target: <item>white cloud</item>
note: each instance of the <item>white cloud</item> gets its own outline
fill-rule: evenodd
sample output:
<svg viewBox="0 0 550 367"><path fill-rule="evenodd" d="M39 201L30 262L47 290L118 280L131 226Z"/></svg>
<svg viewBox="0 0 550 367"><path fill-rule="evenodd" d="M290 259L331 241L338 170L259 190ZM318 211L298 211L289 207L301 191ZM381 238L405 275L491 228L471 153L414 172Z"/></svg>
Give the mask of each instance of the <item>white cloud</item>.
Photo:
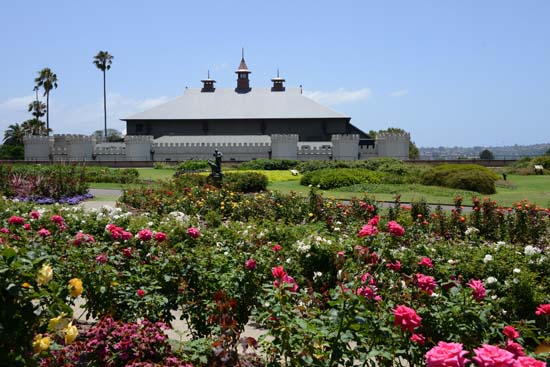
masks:
<svg viewBox="0 0 550 367"><path fill-rule="evenodd" d="M389 94L390 97L400 97L405 96L409 94L409 91L406 89L401 89L394 91L390 93Z"/></svg>
<svg viewBox="0 0 550 367"><path fill-rule="evenodd" d="M17 97L11 98L0 103L0 111L19 111L23 110L27 111L29 105L35 98L33 94L21 97Z"/></svg>
<svg viewBox="0 0 550 367"><path fill-rule="evenodd" d="M360 101L364 101L368 99L372 96L372 91L367 88L349 91L341 88L333 92L313 91L304 91L304 95L320 103L331 105L335 105L347 103Z"/></svg>

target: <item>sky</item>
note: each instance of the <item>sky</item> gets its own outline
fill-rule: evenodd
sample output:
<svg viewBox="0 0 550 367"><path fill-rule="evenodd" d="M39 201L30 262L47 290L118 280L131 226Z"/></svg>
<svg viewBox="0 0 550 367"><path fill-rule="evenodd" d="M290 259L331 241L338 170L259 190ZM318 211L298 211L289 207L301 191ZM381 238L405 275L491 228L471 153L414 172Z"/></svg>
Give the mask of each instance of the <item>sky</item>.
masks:
<svg viewBox="0 0 550 367"><path fill-rule="evenodd" d="M93 56L103 49L114 56L112 67L107 74L108 128L124 129L124 118L180 96L186 87L199 88L209 69L219 88L234 88L243 46L253 87L268 87L278 68L290 87L303 86L304 94L352 118L351 122L365 131L398 127L410 132L412 140L420 147L525 145L550 142L550 1L544 0L466 0L340 1L308 0L250 1L118 0L74 1L0 0L0 132L31 117L26 107L34 98L34 79L41 68L48 67L58 76L58 87L50 93L50 125L54 133L88 134L103 128L103 83L101 71L93 65Z"/></svg>

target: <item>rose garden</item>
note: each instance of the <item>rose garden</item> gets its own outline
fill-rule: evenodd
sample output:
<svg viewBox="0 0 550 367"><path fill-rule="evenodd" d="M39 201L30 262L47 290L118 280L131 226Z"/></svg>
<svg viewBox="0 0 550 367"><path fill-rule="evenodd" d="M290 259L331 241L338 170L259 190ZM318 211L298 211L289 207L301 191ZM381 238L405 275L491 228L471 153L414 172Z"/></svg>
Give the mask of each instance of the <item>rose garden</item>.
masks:
<svg viewBox="0 0 550 367"><path fill-rule="evenodd" d="M452 208L432 207L421 199L404 205L398 198L385 208L369 193L343 202L323 195L314 183L306 196L266 190L267 178L259 173L228 173L220 187L212 186L203 175L187 174L153 185L125 189L116 209L89 210L64 204L45 205L25 200L25 189L48 194L54 201L87 193L86 172L66 167L38 177L3 170L0 205L0 366L465 366L543 366L550 353L550 222L550 210L525 201L504 207L479 191L477 197L455 197ZM167 337L176 310L188 327L180 339ZM259 340L245 334L246 324L263 330ZM374 171L363 177L383 180L387 174ZM78 303L86 310L86 317L73 311ZM309 178L324 177L320 171Z"/></svg>

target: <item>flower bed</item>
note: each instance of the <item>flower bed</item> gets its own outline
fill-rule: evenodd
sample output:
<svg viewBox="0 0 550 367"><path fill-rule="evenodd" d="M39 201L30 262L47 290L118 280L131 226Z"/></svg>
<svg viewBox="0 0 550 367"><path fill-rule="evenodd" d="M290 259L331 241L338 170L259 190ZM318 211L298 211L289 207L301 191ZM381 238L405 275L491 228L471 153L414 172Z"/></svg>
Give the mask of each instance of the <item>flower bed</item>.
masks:
<svg viewBox="0 0 550 367"><path fill-rule="evenodd" d="M87 312L98 319L108 314L113 320L114 346L126 337L115 330L138 332L136 321L146 319L151 323L172 321L172 311L179 310L189 326L191 340L167 349L157 348L161 354L148 362L166 366L190 363L197 366L244 365L301 365L330 366L355 364L386 366L405 360L411 366L436 365L491 365L491 359L501 358L507 366L529 365L537 347L549 339L550 305L549 212L524 202L512 208L501 208L489 199L475 201L472 213L464 214L458 197L453 212L431 211L422 201L405 208L399 203L382 212L372 197L343 203L321 197L313 190L307 200L296 196L271 193L245 194L209 187L179 187L175 185L158 189L127 190L123 202L141 210L141 214L105 209L86 212L79 208L58 207L38 211L29 203L16 203L0 200L0 324L10 326L0 330L0 353L13 364L40 361L54 365L70 365L58 359L88 345L94 334L76 335L70 316L75 297L84 297ZM252 316L270 336L260 341L262 356L252 353L258 342L241 334ZM103 357L96 351L83 364ZM112 358L124 361L120 347ZM130 340L123 350L141 345ZM165 340L155 331L159 344ZM145 357L133 362L146 363ZM241 344L248 352L238 351Z"/></svg>

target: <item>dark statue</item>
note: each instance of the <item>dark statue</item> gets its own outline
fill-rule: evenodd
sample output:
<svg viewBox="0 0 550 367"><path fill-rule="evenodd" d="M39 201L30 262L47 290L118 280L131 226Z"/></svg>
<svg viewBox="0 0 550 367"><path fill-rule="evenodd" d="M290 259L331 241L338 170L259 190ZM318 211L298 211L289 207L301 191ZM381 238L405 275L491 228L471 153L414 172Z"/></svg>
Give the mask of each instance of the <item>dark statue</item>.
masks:
<svg viewBox="0 0 550 367"><path fill-rule="evenodd" d="M223 175L221 170L222 160L223 154L216 149L215 150L213 155L216 161L208 160L208 163L212 171L209 177L214 183L219 185L221 183Z"/></svg>

